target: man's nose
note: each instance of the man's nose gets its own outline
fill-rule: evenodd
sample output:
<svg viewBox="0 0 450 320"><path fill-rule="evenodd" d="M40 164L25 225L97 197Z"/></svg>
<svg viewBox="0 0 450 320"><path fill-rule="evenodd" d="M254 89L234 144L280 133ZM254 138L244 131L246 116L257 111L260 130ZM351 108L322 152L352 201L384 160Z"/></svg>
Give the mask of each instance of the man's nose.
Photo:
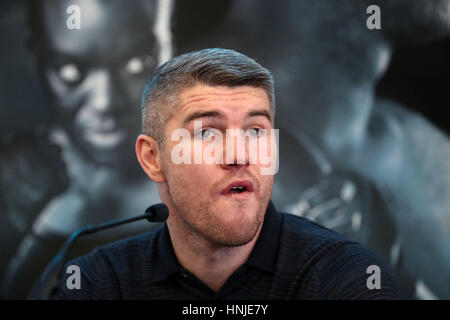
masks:
<svg viewBox="0 0 450 320"><path fill-rule="evenodd" d="M224 152L224 160L222 166L223 169L228 170L232 170L245 168L250 165L249 156L249 147L248 138L244 134L243 130L239 130L239 135L235 130L235 134L231 137L224 138L224 144L223 148Z"/></svg>
<svg viewBox="0 0 450 320"><path fill-rule="evenodd" d="M124 102L124 92L118 82L108 70L96 70L91 76L91 81L89 84L89 105L98 113L102 114L115 113L121 108L123 108Z"/></svg>

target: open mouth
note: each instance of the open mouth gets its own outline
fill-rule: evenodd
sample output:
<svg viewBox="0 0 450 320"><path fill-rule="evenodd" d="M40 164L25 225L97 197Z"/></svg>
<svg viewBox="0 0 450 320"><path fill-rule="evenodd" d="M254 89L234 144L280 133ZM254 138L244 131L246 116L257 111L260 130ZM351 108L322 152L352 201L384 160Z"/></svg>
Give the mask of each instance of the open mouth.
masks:
<svg viewBox="0 0 450 320"><path fill-rule="evenodd" d="M247 190L246 187L234 187L228 192L231 193L241 193L246 191Z"/></svg>
<svg viewBox="0 0 450 320"><path fill-rule="evenodd" d="M247 194L253 192L254 188L252 182L248 180L239 180L241 181L236 181L230 184L224 189L221 192L222 196L223 195Z"/></svg>

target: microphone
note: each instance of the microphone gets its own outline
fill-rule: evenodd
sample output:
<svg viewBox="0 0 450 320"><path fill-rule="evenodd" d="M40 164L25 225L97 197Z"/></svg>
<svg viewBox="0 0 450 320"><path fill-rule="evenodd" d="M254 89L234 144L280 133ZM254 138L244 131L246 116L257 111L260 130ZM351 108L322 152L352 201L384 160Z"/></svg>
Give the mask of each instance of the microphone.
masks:
<svg viewBox="0 0 450 320"><path fill-rule="evenodd" d="M168 218L169 214L167 206L162 203L158 203L148 207L143 215L129 218L125 218L95 225L90 225L81 228L72 233L70 237L66 241L57 254L47 266L41 276L31 290L27 298L30 300L48 300L53 292L58 288L58 284L61 276L63 267L67 261L70 251L77 239L82 236L95 233L101 230L111 228L144 219L146 219L150 222L163 222Z"/></svg>

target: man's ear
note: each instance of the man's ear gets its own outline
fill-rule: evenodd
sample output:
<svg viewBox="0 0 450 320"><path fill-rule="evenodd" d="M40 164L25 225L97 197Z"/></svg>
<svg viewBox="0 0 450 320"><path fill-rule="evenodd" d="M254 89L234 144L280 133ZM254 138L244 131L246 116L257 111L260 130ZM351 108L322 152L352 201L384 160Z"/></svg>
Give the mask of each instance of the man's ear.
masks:
<svg viewBox="0 0 450 320"><path fill-rule="evenodd" d="M140 134L137 139L135 148L137 157L139 162L141 166L145 172L153 181L158 182L164 182L165 178L162 171L161 160L161 153L159 147L157 143L153 138L148 136L144 134Z"/></svg>

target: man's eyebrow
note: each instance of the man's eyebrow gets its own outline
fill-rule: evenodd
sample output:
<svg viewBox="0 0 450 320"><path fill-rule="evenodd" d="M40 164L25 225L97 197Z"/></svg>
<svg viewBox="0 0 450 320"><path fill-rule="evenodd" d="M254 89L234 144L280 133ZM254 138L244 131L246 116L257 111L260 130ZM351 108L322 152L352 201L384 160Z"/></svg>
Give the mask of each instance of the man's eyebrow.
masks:
<svg viewBox="0 0 450 320"><path fill-rule="evenodd" d="M196 111L198 112L194 112L188 115L183 122L184 125L192 121L193 120L200 118L208 117L223 118L224 118L224 115L221 113L217 111Z"/></svg>
<svg viewBox="0 0 450 320"><path fill-rule="evenodd" d="M260 109L262 110L255 110L251 111L247 114L247 118L255 117L260 116L266 117L271 123L272 121L272 114L268 111L264 109Z"/></svg>

